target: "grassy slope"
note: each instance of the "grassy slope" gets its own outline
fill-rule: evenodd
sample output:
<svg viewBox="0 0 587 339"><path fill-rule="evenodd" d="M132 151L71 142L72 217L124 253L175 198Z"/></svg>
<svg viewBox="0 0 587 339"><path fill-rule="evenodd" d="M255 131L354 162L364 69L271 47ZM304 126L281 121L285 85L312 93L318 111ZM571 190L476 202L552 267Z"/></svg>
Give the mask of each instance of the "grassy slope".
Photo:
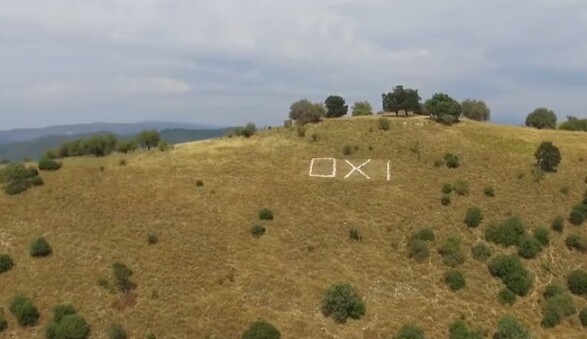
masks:
<svg viewBox="0 0 587 339"><path fill-rule="evenodd" d="M542 287L553 279L561 279L571 269L585 265L585 257L564 248L564 238L572 229L587 235L586 228L566 225L565 236L553 235L553 244L536 259L524 261L536 275L535 290L511 307L502 306L495 297L503 285L489 274L487 266L470 258L470 246L483 236L483 230L490 220L501 220L511 213L520 215L529 227L548 224L555 215L565 215L586 189L587 161L587 133L545 131L467 122L448 128L425 121L425 126L414 125L420 120L393 119L392 131L378 131L374 118L332 120L310 128L303 140L293 130L273 129L249 139L221 139L181 145L169 153L142 153L131 156L116 155L101 159L66 159L62 171L43 174L46 184L16 197L0 196L0 252L10 253L17 265L0 277L0 302L9 320L9 331L19 337L42 337L53 305L63 302L73 303L92 325L94 336L101 339L109 322L120 321L136 339L152 331L162 338L237 338L249 322L261 316L280 328L284 338L387 338L408 322L422 326L430 338L446 338L449 324L461 315L474 325L492 332L499 317L508 312L517 317L539 338L578 338L585 333L575 321L545 332L540 328ZM366 301L367 313L363 319L339 326L319 312L324 290L339 280L355 285ZM450 292L443 282L444 267L436 250L440 242L449 235L460 234L467 257L464 267L468 286L459 293ZM96 285L97 278L110 278L110 265L119 259L135 272L133 279L138 284L138 305L121 312L111 308L117 298ZM364 170L374 178L369 181L357 175L345 180L344 161L337 179L308 178L308 166L312 157L331 157L375 161ZM561 149L563 159L558 174L548 175L540 184L534 183L530 172L534 149L543 140L553 140ZM19 329L7 309L10 299L19 292L32 296L42 313L42 326L26 330ZM406 239L415 229L430 225L437 234L430 262L419 265L406 258ZM454 196L451 207L440 206L441 184L458 179L468 180L472 191L468 197ZM43 233L55 249L52 257L34 260L26 254L29 240ZM257 222L257 210L269 206L277 217L267 225L268 232L258 240L251 237L248 227ZM487 216L479 230L467 231L462 221L466 209L478 204ZM446 152L455 152L462 158L460 169L433 168L433 162ZM347 227L360 228L364 238L361 243L349 241ZM152 231L159 233L160 244L148 247L145 237ZM392 162L392 181L385 181L381 174L388 159ZM347 157L341 156L342 145L358 145L360 150ZM484 186L494 185L496 198L483 196ZM421 160L409 149L420 143ZM558 191L565 185L572 189L567 197ZM197 178L205 181L205 188L195 188ZM549 261L552 274L540 268ZM120 158L128 159L128 166L118 166ZM586 300L576 299L579 307L587 306ZM318 142L310 142L313 132L319 136Z"/></svg>

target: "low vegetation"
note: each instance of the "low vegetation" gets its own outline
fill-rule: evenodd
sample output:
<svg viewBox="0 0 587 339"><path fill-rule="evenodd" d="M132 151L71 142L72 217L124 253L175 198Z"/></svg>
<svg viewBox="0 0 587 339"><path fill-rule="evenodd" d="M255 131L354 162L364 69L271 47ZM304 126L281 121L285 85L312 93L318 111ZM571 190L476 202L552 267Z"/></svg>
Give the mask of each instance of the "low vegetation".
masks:
<svg viewBox="0 0 587 339"><path fill-rule="evenodd" d="M1 254L0 257L0 274L9 271L14 265L14 263L12 259L9 255L5 254Z"/></svg>
<svg viewBox="0 0 587 339"><path fill-rule="evenodd" d="M393 336L393 339L426 339L425 334L423 330L418 326L410 324L409 325L405 325L400 328L396 335Z"/></svg>
<svg viewBox="0 0 587 339"><path fill-rule="evenodd" d="M485 237L487 241L506 247L517 245L522 237L526 234L526 230L520 218L514 216L507 219L501 223L492 223L488 225L485 231Z"/></svg>
<svg viewBox="0 0 587 339"><path fill-rule="evenodd" d="M525 296L533 285L534 278L528 269L523 264L518 256L512 255L499 255L490 260L488 265L490 273L494 276L500 278L502 282L506 285L506 287L515 293L519 296Z"/></svg>
<svg viewBox="0 0 587 339"><path fill-rule="evenodd" d="M29 254L33 257L46 257L52 254L52 249L45 237L42 236L35 239L30 243L29 248Z"/></svg>
<svg viewBox="0 0 587 339"><path fill-rule="evenodd" d="M37 169L33 167L25 167L25 165L21 163L9 163L0 169L0 184L3 184L3 190L8 195L16 195L26 191L33 186L39 186L43 184L43 180L39 177L39 173Z"/></svg>
<svg viewBox="0 0 587 339"><path fill-rule="evenodd" d="M450 270L445 273L444 280L445 284L453 291L456 291L461 289L465 287L466 286L466 282L464 274L460 271L456 270Z"/></svg>
<svg viewBox="0 0 587 339"><path fill-rule="evenodd" d="M54 315L52 321L46 329L46 339L85 339L89 337L90 333L90 326L83 317L79 315L73 307L69 305L58 305L53 309Z"/></svg>
<svg viewBox="0 0 587 339"><path fill-rule="evenodd" d="M567 286L570 291L574 294L580 296L587 296L587 272L581 269L577 269L570 272L567 277Z"/></svg>
<svg viewBox="0 0 587 339"><path fill-rule="evenodd" d="M482 330L478 329L473 330L469 328L469 325L463 320L459 319L451 324L449 328L449 339L481 339L486 337L485 333Z"/></svg>
<svg viewBox="0 0 587 339"><path fill-rule="evenodd" d="M358 294L354 287L349 284L336 284L330 287L326 292L326 294L323 300L321 309L324 316L333 318L337 323L346 323L347 319L360 319L365 313L365 306L362 299Z"/></svg>
<svg viewBox="0 0 587 339"><path fill-rule="evenodd" d="M481 223L483 219L483 214L480 208L478 207L472 207L467 210L464 220L465 224L470 228L474 228L478 227Z"/></svg>
<svg viewBox="0 0 587 339"><path fill-rule="evenodd" d="M23 295L18 295L13 298L10 304L9 309L16 319L18 323L21 327L31 327L37 325L41 314L31 299Z"/></svg>
<svg viewBox="0 0 587 339"><path fill-rule="evenodd" d="M281 335L280 331L267 321L263 320L258 320L251 323L249 327L243 334L241 338L244 339L280 339Z"/></svg>
<svg viewBox="0 0 587 339"><path fill-rule="evenodd" d="M482 242L479 242L474 245L471 249L471 253L473 258L481 262L484 262L491 257L492 253L490 247L486 244Z"/></svg>
<svg viewBox="0 0 587 339"><path fill-rule="evenodd" d="M442 262L446 265L453 268L457 266L462 265L465 261L465 255L461 248L460 243L461 242L459 238L455 236L449 236L444 242L438 250L442 257Z"/></svg>

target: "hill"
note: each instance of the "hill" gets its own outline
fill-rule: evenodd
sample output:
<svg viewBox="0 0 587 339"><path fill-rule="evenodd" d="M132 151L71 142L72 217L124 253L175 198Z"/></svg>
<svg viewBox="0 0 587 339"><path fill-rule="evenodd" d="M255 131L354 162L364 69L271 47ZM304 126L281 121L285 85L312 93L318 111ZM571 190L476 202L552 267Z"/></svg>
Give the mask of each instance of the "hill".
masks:
<svg viewBox="0 0 587 339"><path fill-rule="evenodd" d="M98 131L93 133L70 135L57 135L42 137L32 140L13 143L0 144L0 159L15 161L20 161L24 159L37 159L49 150L57 148L65 142L97 135L111 134L122 139L130 137L129 134L122 135L106 131ZM212 129L205 129L195 130L174 128L176 129L165 129L160 131L161 138L166 141L172 144L181 143L189 141L195 141L219 137L224 135L229 132L232 128Z"/></svg>
<svg viewBox="0 0 587 339"><path fill-rule="evenodd" d="M541 328L544 289L551 281L564 283L570 270L587 267L585 254L567 249L564 239L573 232L587 236L586 226L573 226L566 222L563 234L551 232L551 244L534 258L522 261L535 277L529 293L511 306L501 304L496 297L505 284L490 274L487 264L471 258L471 246L484 239L484 230L491 224L517 215L529 230L549 224L556 215L566 216L587 189L587 134L487 124L467 121L451 127L419 119L391 119L390 131L379 130L376 118L336 119L308 126L302 138L295 128L272 128L249 138L221 138L177 145L171 152L146 151L130 155L117 154L103 158L67 158L58 172L41 172L46 184L13 197L0 194L0 253L9 253L15 261L14 269L0 275L0 303L9 322L7 333L15 337L42 338L54 305L70 302L92 327L93 337L102 338L111 322L120 322L133 338L143 338L152 331L159 338L238 338L251 322L262 317L277 327L285 338L392 338L405 323L420 326L429 338L447 338L450 323L462 317L474 328L482 328L492 337L499 319L508 313L520 321L537 338L581 338L586 334L575 315L552 329ZM321 304L328 287L339 282L352 284L365 301L365 316L341 325L321 313ZM437 251L449 236L458 236L466 261L457 268L465 274L466 287L454 293L443 282L448 268ZM100 279L111 279L111 265L119 260L135 272L130 279L136 283L136 297L123 298L97 285ZM41 312L41 325L28 329L20 328L7 310L12 296L21 293L31 297ZM535 149L543 140L550 140L561 149L562 159L558 172L541 177L532 175ZM429 244L430 257L420 264L408 257L407 244L413 233L427 226L433 230L436 239ZM26 251L30 240L43 234L54 249L51 257L31 258ZM442 184L466 180L470 192L463 196L453 193L450 206L440 204ZM477 205L485 215L480 227L468 229L463 220L467 209ZM459 168L435 167L434 163L449 151L460 158ZM517 253L516 247L505 248L488 242L494 257L501 253ZM260 221L257 214L262 207L272 209L275 220ZM255 239L249 231L252 225L265 224L266 234ZM310 172L312 158L336 158L336 176L326 178L332 171L332 160L316 160ZM361 242L349 239L349 228L355 228L362 236ZM587 306L585 297L572 296L578 310ZM156 233L160 242L151 246L146 241L149 234ZM484 188L493 186L496 197L485 196Z"/></svg>
<svg viewBox="0 0 587 339"><path fill-rule="evenodd" d="M189 129L193 130L216 129L221 129L226 127L213 126L202 124L175 122L146 121L134 123L100 123L102 122L79 124L48 126L43 128L30 128L6 130L0 130L0 144L28 141L44 137L82 135L94 134L103 131L107 131L114 134L125 135L129 135L136 134L145 129L155 129L159 130L168 129Z"/></svg>

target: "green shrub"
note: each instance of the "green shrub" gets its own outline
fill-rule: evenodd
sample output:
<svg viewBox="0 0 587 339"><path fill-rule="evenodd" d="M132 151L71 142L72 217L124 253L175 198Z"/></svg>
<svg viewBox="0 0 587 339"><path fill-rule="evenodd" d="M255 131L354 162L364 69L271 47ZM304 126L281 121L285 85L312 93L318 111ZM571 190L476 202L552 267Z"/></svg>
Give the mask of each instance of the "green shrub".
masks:
<svg viewBox="0 0 587 339"><path fill-rule="evenodd" d="M519 218L514 216L505 220L505 221L499 224L492 223L486 228L485 235L486 240L506 247L512 246L518 244L521 237L525 235L526 231L524 226L522 222Z"/></svg>
<svg viewBox="0 0 587 339"><path fill-rule="evenodd" d="M62 305L58 305L53 308L53 314L54 314L53 318L53 322L57 323L61 321L65 316L77 314L76 310L70 305L68 304L64 304Z"/></svg>
<svg viewBox="0 0 587 339"><path fill-rule="evenodd" d="M150 233L147 238L147 242L149 245L153 245L158 243L158 236L156 234L152 233Z"/></svg>
<svg viewBox="0 0 587 339"><path fill-rule="evenodd" d="M304 125L298 125L296 130L298 137L302 138L305 137L306 131Z"/></svg>
<svg viewBox="0 0 587 339"><path fill-rule="evenodd" d="M2 313L0 313L0 333L7 329L8 325L8 324Z"/></svg>
<svg viewBox="0 0 587 339"><path fill-rule="evenodd" d="M261 225L253 225L250 230L251 235L256 238L258 238L266 233L266 228L263 226Z"/></svg>
<svg viewBox="0 0 587 339"><path fill-rule="evenodd" d="M451 183L446 183L444 184L443 185L441 191L444 194L448 194L452 193L453 189L453 187Z"/></svg>
<svg viewBox="0 0 587 339"><path fill-rule="evenodd" d="M65 315L58 321L54 321L47 329L46 334L47 339L85 339L89 337L90 333L90 327L84 318L79 315L74 313Z"/></svg>
<svg viewBox="0 0 587 339"><path fill-rule="evenodd" d="M573 294L587 296L587 272L580 269L578 269L569 273L567 277L567 287Z"/></svg>
<svg viewBox="0 0 587 339"><path fill-rule="evenodd" d="M403 325L395 336L393 336L393 339L425 339L425 335L423 330L419 327L414 325Z"/></svg>
<svg viewBox="0 0 587 339"><path fill-rule="evenodd" d="M124 329L120 324L116 323L111 323L108 329L108 338L111 339L127 339L128 335Z"/></svg>
<svg viewBox="0 0 587 339"><path fill-rule="evenodd" d="M30 186L29 187L30 182L28 181L12 181L10 182L4 186L4 190L7 195L16 195L25 192Z"/></svg>
<svg viewBox="0 0 587 339"><path fill-rule="evenodd" d="M249 328L242 334L242 339L280 339L281 335L280 331L271 324L263 320L259 320L250 324Z"/></svg>
<svg viewBox="0 0 587 339"><path fill-rule="evenodd" d="M126 154L127 153L135 151L137 148L137 144L135 140L129 140L127 141L121 141L117 144L116 149L117 152Z"/></svg>
<svg viewBox="0 0 587 339"><path fill-rule="evenodd" d="M460 160L458 156L455 155L450 153L446 153L444 156L444 160L446 164L447 167L452 169L457 168L460 166L459 160Z"/></svg>
<svg viewBox="0 0 587 339"><path fill-rule="evenodd" d="M0 273L3 273L9 271L14 265L14 263L12 259L9 255L5 254L1 254L3 255L0 255Z"/></svg>
<svg viewBox="0 0 587 339"><path fill-rule="evenodd" d="M572 297L567 293L562 293L549 298L546 301L543 312L543 317L541 322L541 326L545 328L551 328L557 325L566 317L576 314L577 311Z"/></svg>
<svg viewBox="0 0 587 339"><path fill-rule="evenodd" d="M456 291L461 289L465 287L466 285L466 281L464 276L462 272L457 270L452 270L445 273L444 280L445 284L453 291Z"/></svg>
<svg viewBox="0 0 587 339"><path fill-rule="evenodd" d="M435 236L433 231L429 228L423 228L417 232L412 235L411 240L435 241Z"/></svg>
<svg viewBox="0 0 587 339"><path fill-rule="evenodd" d="M518 256L512 255L498 255L491 260L488 265L490 273L494 276L500 278L507 287L519 296L525 296L528 292L533 283L533 277L530 273L524 266Z"/></svg>
<svg viewBox="0 0 587 339"><path fill-rule="evenodd" d="M549 246L550 242L550 234L549 230L545 227L539 227L534 230L533 234L534 238L538 240L542 246L546 247Z"/></svg>
<svg viewBox="0 0 587 339"><path fill-rule="evenodd" d="M583 327L587 327L587 307L584 307L579 313L579 318L581 323Z"/></svg>
<svg viewBox="0 0 587 339"><path fill-rule="evenodd" d="M29 252L32 257L44 257L48 256L52 254L52 249L51 247L45 238L41 236L35 239L30 243L29 248Z"/></svg>
<svg viewBox="0 0 587 339"><path fill-rule="evenodd" d="M531 339L532 337L529 331L520 324L516 319L509 315L505 315L499 320L497 325L497 329L492 339Z"/></svg>
<svg viewBox="0 0 587 339"><path fill-rule="evenodd" d="M484 190L484 194L489 197L495 197L495 191L493 187L486 187Z"/></svg>
<svg viewBox="0 0 587 339"><path fill-rule="evenodd" d="M29 179L31 184L34 186L42 186L44 183L43 179L39 176L36 176Z"/></svg>
<svg viewBox="0 0 587 339"><path fill-rule="evenodd" d="M428 259L430 254L429 251L427 242L423 240L416 239L409 242L408 247L408 254L409 258L416 260L416 262L421 263Z"/></svg>
<svg viewBox="0 0 587 339"><path fill-rule="evenodd" d="M451 203L451 199L450 195L444 194L441 198L441 205L446 206L450 205Z"/></svg>
<svg viewBox="0 0 587 339"><path fill-rule="evenodd" d="M12 314L16 317L18 324L22 327L30 327L36 325L40 316L38 309L34 305L31 299L22 295L18 295L12 299L9 309Z"/></svg>
<svg viewBox="0 0 587 339"><path fill-rule="evenodd" d="M39 161L38 166L40 170L51 171L59 170L62 166L62 163L56 161L52 159L44 159Z"/></svg>
<svg viewBox="0 0 587 339"><path fill-rule="evenodd" d="M558 233L562 233L564 229L564 219L562 216L558 216L554 218L551 224L551 229L556 232Z"/></svg>
<svg viewBox="0 0 587 339"><path fill-rule="evenodd" d="M445 241L438 250L438 251L442 256L444 264L450 267L455 267L464 263L465 261L465 256L460 247L460 238L453 236L451 236L445 240Z"/></svg>
<svg viewBox="0 0 587 339"><path fill-rule="evenodd" d="M560 150L549 141L543 141L539 146L535 153L535 157L537 161L537 166L542 170L546 172L555 172L557 167L561 160Z"/></svg>
<svg viewBox="0 0 587 339"><path fill-rule="evenodd" d="M350 145L345 145L342 150L343 155L348 156L352 154L354 150L352 146Z"/></svg>
<svg viewBox="0 0 587 339"><path fill-rule="evenodd" d="M169 143L163 140L160 140L157 145L159 151L164 152L165 152L173 148L173 145L169 144Z"/></svg>
<svg viewBox="0 0 587 339"><path fill-rule="evenodd" d="M349 237L351 240L360 241L362 240L362 236L359 230L355 228L350 228L349 231Z"/></svg>
<svg viewBox="0 0 587 339"><path fill-rule="evenodd" d="M38 175L38 171L32 167L26 168L24 164L20 163L11 162L0 169L0 183L9 183L15 181L25 181L25 180Z"/></svg>
<svg viewBox="0 0 587 339"><path fill-rule="evenodd" d="M130 281L130 277L133 275L133 271L125 265L119 262L115 262L112 266L112 270L113 276L115 283L115 285L119 291L123 292L127 292L131 290L134 284Z"/></svg>
<svg viewBox="0 0 587 339"><path fill-rule="evenodd" d="M517 299L517 295L507 287L503 287L498 294L498 300L503 304L509 305L513 305Z"/></svg>
<svg viewBox="0 0 587 339"><path fill-rule="evenodd" d="M449 330L449 339L481 339L485 337L481 330L470 330L467 324L464 320L457 320L450 325Z"/></svg>
<svg viewBox="0 0 587 339"><path fill-rule="evenodd" d="M454 191L458 194L462 196L465 196L469 194L469 187L468 182L467 182L463 180L456 180L454 184Z"/></svg>
<svg viewBox="0 0 587 339"><path fill-rule="evenodd" d="M246 126L242 127L238 127L234 129L232 133L236 136L244 136L242 137L248 138L254 135L257 131L255 124L251 123L247 123Z"/></svg>
<svg viewBox="0 0 587 339"><path fill-rule="evenodd" d="M266 208L264 208L259 211L259 215L258 216L260 220L273 220L274 218L273 213L270 209Z"/></svg>
<svg viewBox="0 0 587 339"><path fill-rule="evenodd" d="M365 313L365 307L361 298L353 287L348 284L335 284L328 289L322 303L322 307L321 309L324 316L328 317L332 316L337 323L345 323L348 318L355 319L361 318Z"/></svg>
<svg viewBox="0 0 587 339"><path fill-rule="evenodd" d="M575 225L580 225L585 221L586 217L582 210L577 208L573 208L570 213L568 221Z"/></svg>
<svg viewBox="0 0 587 339"><path fill-rule="evenodd" d="M202 180L198 179L196 182L196 186L198 187L202 187L204 186L204 182Z"/></svg>
<svg viewBox="0 0 587 339"><path fill-rule="evenodd" d="M582 252L587 252L587 239L584 237L578 234L570 234L565 240L565 244L569 250L576 250Z"/></svg>
<svg viewBox="0 0 587 339"><path fill-rule="evenodd" d="M471 228L473 228L478 227L481 223L483 219L483 215L481 209L477 207L472 207L467 210L464 221L467 226Z"/></svg>
<svg viewBox="0 0 587 339"><path fill-rule="evenodd" d="M390 130L391 126L390 120L384 117L379 117L377 120L377 124L379 129L385 131L386 131Z"/></svg>
<svg viewBox="0 0 587 339"><path fill-rule="evenodd" d="M492 254L490 249L488 245L482 242L480 242L476 244L471 248L472 256L474 259L479 261L484 262L489 258L490 258Z"/></svg>
<svg viewBox="0 0 587 339"><path fill-rule="evenodd" d="M565 287L561 285L556 283L552 283L548 285L547 285L542 295L545 300L558 295L566 293Z"/></svg>
<svg viewBox="0 0 587 339"><path fill-rule="evenodd" d="M537 257L538 253L542 251L542 245L539 240L531 236L527 235L521 238L518 245L518 254L522 257L526 259L531 259Z"/></svg>

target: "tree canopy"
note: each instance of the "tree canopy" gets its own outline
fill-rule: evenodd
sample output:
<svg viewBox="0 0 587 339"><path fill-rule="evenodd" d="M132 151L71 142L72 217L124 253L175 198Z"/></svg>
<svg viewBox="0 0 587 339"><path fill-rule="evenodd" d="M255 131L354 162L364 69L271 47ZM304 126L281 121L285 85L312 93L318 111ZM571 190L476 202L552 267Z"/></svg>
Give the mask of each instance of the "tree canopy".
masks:
<svg viewBox="0 0 587 339"><path fill-rule="evenodd" d="M559 126L559 129L563 130L574 131L587 131L587 119L580 119L574 116L567 116L567 121L563 123Z"/></svg>
<svg viewBox="0 0 587 339"><path fill-rule="evenodd" d="M348 105L346 105L345 99L340 96L336 95L331 95L325 100L326 112L326 118L334 118L343 116L348 113Z"/></svg>
<svg viewBox="0 0 587 339"><path fill-rule="evenodd" d="M541 129L552 129L556 128L557 118L556 114L552 110L542 107L536 109L531 113L527 117L525 122L526 126Z"/></svg>
<svg viewBox="0 0 587 339"><path fill-rule="evenodd" d="M490 120L490 115L491 111L485 102L481 100L473 99L466 99L461 104L462 108L462 112L465 117L473 120L482 121L486 121Z"/></svg>
<svg viewBox="0 0 587 339"><path fill-rule="evenodd" d="M425 106L425 110L432 118L448 123L457 122L462 112L462 108L460 103L451 97L447 94L443 93L436 93L431 98L426 101Z"/></svg>
<svg viewBox="0 0 587 339"><path fill-rule="evenodd" d="M373 110L371 104L367 101L360 101L354 103L352 109L352 115L355 116L373 115Z"/></svg>
<svg viewBox="0 0 587 339"><path fill-rule="evenodd" d="M156 147L161 139L159 132L155 129L151 129L153 130L144 130L137 135L137 140L138 144L142 146L147 148L149 150L154 147Z"/></svg>
<svg viewBox="0 0 587 339"><path fill-rule="evenodd" d="M421 114L422 112L421 98L418 93L418 90L415 89L405 88L401 85L397 85L393 90L393 92L385 93L382 94L382 104L384 112L395 112L397 116L400 110L406 111L406 115L410 111L416 114Z"/></svg>
<svg viewBox="0 0 587 339"><path fill-rule="evenodd" d="M293 103L292 103L290 107L289 118L297 122L298 124L303 125L311 123L319 122L321 118L325 115L325 109L323 105L319 103L312 103L306 99L302 99Z"/></svg>

